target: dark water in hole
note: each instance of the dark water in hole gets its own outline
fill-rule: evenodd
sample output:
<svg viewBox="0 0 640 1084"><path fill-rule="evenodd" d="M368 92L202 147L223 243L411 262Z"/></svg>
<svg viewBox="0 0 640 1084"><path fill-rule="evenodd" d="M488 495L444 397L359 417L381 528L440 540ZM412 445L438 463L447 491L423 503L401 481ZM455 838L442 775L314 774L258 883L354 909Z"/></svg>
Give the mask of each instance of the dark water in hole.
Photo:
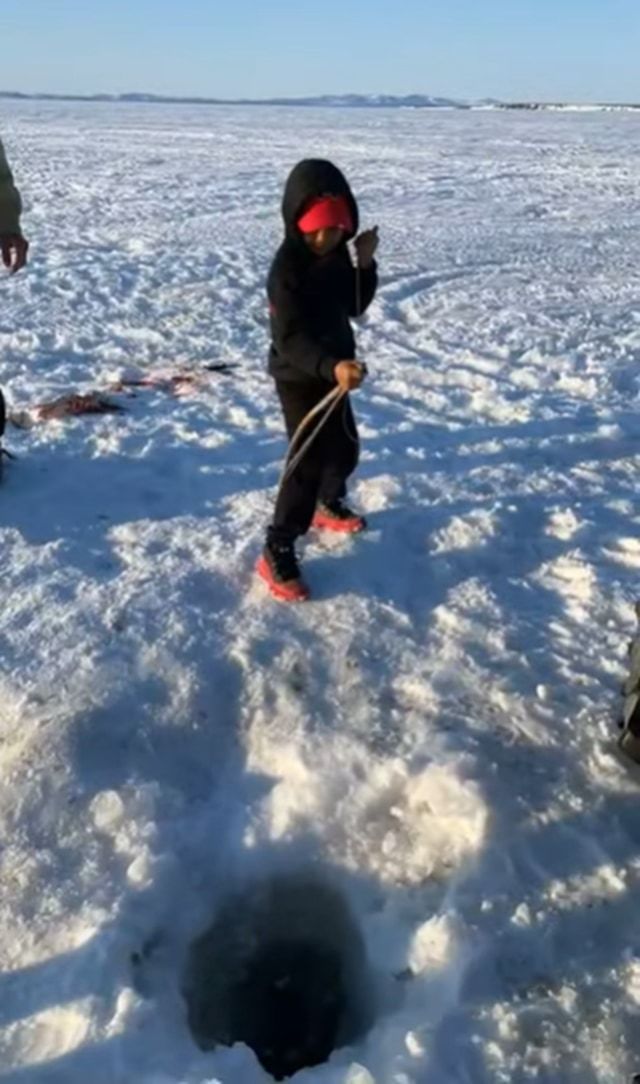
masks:
<svg viewBox="0 0 640 1084"><path fill-rule="evenodd" d="M279 1081L303 1068L324 1063L335 1048L350 1044L368 1031L373 1022L372 984L361 934L340 892L315 876L283 875L250 886L225 900L209 930L191 946L183 986L190 1028L198 1045L204 1050L241 1041L252 1048L264 1068Z"/></svg>

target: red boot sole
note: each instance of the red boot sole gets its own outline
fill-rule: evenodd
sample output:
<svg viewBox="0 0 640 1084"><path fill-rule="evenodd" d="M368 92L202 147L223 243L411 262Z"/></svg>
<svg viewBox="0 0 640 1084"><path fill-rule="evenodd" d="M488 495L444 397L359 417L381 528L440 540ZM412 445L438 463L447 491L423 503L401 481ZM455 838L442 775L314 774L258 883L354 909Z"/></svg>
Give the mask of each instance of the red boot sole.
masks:
<svg viewBox="0 0 640 1084"><path fill-rule="evenodd" d="M349 520L339 520L326 516L322 513L316 513L313 518L312 525L315 529L330 531L337 533L355 534L363 532L366 528L366 523L364 519L360 518L356 518Z"/></svg>
<svg viewBox="0 0 640 1084"><path fill-rule="evenodd" d="M273 578L268 564L263 556L258 561L256 567L256 572L261 579L266 583L273 597L280 601L291 602L303 602L309 599L310 593L306 585L301 581L293 581L288 584L279 584Z"/></svg>

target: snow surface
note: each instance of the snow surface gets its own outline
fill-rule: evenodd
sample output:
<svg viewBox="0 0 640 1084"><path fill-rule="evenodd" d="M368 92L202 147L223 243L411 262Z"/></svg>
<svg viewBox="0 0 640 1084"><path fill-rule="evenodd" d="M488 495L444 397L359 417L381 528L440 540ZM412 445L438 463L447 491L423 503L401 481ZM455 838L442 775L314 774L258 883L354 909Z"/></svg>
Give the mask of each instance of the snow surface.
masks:
<svg viewBox="0 0 640 1084"><path fill-rule="evenodd" d="M362 931L379 1000L377 1022L367 1038L295 1079L313 1084L610 1084L640 1071L640 779L614 756L615 713L640 573L639 449L640 331L640 118L630 114L378 113L5 102L0 127L25 196L32 260L29 272L0 286L0 378L16 411L68 392L104 388L127 372L173 373L215 362L238 363L232 375L208 373L180 398L157 388L119 397L127 413L9 430L8 444L19 456L1 487L0 867L0 1078L8 1084L261 1084L267 1077L243 1046L202 1054L190 1036L180 989L187 953L228 895L273 872L308 868L338 886ZM365 451L352 494L371 519L367 536L354 540L309 539L303 558L315 601L293 609L273 603L251 576L284 450L282 427L266 368L265 272L280 231L278 204L286 170L306 154L329 154L345 167L360 192L364 224L380 224L382 286L360 335L371 378L356 399Z"/></svg>

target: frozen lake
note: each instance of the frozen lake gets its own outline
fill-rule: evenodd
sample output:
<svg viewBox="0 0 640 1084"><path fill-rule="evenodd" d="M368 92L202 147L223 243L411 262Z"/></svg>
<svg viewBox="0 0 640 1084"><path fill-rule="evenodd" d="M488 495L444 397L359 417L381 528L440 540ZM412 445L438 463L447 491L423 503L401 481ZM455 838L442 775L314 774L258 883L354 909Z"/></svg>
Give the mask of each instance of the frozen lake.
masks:
<svg viewBox="0 0 640 1084"><path fill-rule="evenodd" d="M614 756L615 714L640 574L640 114L350 111L2 102L0 131L24 197L32 260L28 273L0 283L0 379L15 413L68 392L109 388L131 373L193 376L180 396L160 385L117 397L125 412L7 430L7 444L17 455L0 488L0 885L0 1081L14 1084L262 1084L269 1079L245 1046L201 1052L190 1035L181 987L190 946L236 893L249 899L263 878L312 874L343 900L366 948L376 1018L370 1031L296 1079L317 1084L619 1084L640 1070L640 781ZM288 169L306 155L329 156L345 169L359 198L363 226L380 225L381 288L358 335L371 377L355 400L364 454L352 492L371 529L358 540L309 539L302 558L315 601L298 608L278 607L252 578L284 451L283 430L267 369L266 271L281 234L278 203ZM205 370L214 362L237 366L226 375Z"/></svg>

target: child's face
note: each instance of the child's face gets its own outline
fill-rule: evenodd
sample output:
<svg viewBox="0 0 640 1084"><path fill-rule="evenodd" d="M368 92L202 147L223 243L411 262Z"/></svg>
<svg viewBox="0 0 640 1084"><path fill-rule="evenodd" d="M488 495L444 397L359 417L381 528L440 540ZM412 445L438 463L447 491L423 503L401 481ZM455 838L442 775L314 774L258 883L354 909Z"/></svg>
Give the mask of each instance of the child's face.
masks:
<svg viewBox="0 0 640 1084"><path fill-rule="evenodd" d="M341 242L344 235L342 229L338 227L330 227L303 234L305 242L312 251L318 256L323 256L327 255L336 248Z"/></svg>

